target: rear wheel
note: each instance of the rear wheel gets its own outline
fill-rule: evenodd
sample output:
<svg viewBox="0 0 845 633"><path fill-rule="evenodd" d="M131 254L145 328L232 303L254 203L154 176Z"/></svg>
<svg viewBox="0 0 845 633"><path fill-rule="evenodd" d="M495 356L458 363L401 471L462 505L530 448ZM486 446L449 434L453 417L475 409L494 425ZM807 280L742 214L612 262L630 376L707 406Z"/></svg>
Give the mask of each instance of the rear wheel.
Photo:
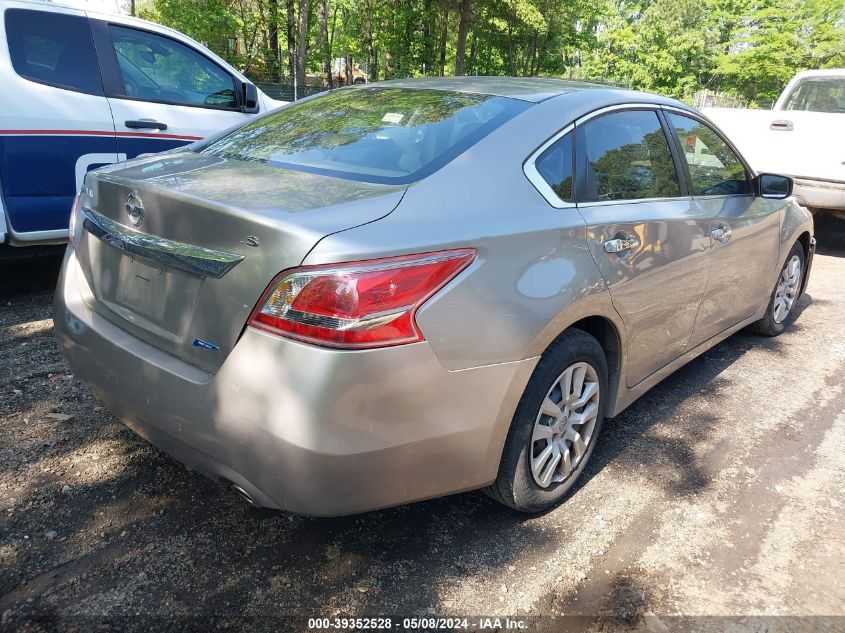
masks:
<svg viewBox="0 0 845 633"><path fill-rule="evenodd" d="M805 258L803 247L800 243L795 243L787 257L769 301L765 315L751 326L754 331L765 336L776 336L782 333L795 318L794 307L798 299L804 274Z"/></svg>
<svg viewBox="0 0 845 633"><path fill-rule="evenodd" d="M592 336L580 330L573 329L565 333L548 349L539 362L518 406L505 445L497 478L484 492L496 500L519 511L530 513L542 512L561 502L583 471L591 455L602 426L607 389L607 362L602 348Z"/></svg>

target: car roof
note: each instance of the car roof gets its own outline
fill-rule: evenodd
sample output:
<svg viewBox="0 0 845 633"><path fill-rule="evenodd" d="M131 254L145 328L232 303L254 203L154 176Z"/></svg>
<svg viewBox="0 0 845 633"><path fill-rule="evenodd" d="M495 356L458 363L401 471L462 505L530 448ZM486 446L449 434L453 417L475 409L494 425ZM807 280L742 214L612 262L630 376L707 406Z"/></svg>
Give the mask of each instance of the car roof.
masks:
<svg viewBox="0 0 845 633"><path fill-rule="evenodd" d="M589 91L601 91L623 95L639 101L649 100L657 96L602 84L543 77L464 76L466 77L439 77L393 80L377 82L378 87L387 87L442 90L505 97L536 103L561 95Z"/></svg>

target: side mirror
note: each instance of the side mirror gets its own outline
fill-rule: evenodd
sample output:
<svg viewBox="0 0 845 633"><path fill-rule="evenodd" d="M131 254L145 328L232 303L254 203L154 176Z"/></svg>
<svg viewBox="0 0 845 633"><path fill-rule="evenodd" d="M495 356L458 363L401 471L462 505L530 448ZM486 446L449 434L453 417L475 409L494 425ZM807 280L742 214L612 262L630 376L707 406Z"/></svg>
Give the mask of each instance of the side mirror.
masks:
<svg viewBox="0 0 845 633"><path fill-rule="evenodd" d="M759 174L756 179L758 195L764 198L773 199L784 199L788 197L792 194L794 183L792 177L772 174Z"/></svg>
<svg viewBox="0 0 845 633"><path fill-rule="evenodd" d="M250 113L258 112L259 107L258 94L258 90L256 86L249 82L242 82L241 87L241 107L242 111Z"/></svg>

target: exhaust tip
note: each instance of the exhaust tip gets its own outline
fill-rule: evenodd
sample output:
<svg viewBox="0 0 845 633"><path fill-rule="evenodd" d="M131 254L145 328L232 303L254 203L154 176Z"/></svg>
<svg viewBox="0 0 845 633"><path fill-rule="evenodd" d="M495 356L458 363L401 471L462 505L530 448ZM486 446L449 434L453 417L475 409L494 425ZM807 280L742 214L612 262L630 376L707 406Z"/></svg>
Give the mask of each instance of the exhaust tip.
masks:
<svg viewBox="0 0 845 633"><path fill-rule="evenodd" d="M231 484L231 488L253 508L257 508L261 507L252 497L245 489L236 484Z"/></svg>

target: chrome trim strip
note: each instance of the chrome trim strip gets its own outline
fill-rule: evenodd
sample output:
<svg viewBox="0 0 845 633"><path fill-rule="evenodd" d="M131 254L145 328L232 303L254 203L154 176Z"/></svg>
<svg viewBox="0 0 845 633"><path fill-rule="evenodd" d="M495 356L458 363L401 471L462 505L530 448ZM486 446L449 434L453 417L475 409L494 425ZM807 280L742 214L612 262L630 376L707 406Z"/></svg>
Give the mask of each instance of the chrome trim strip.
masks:
<svg viewBox="0 0 845 633"><path fill-rule="evenodd" d="M124 226L88 208L84 208L80 210L84 216L83 227L96 238L117 249L146 258L166 266L200 276L218 279L222 277L243 260L244 256L217 250L210 249L143 233Z"/></svg>
<svg viewBox="0 0 845 633"><path fill-rule="evenodd" d="M575 208L577 205L573 202L567 202L561 199L548 184L538 171L535 164L536 160L545 150L564 136L574 130L574 124L570 124L564 128L549 139L530 155L523 165L523 171L525 175L532 184L553 208Z"/></svg>
<svg viewBox="0 0 845 633"><path fill-rule="evenodd" d="M575 121L575 125L580 125L592 119L604 114L620 110L657 110L661 109L661 104L651 103L631 102L633 103L619 104L603 107L584 115Z"/></svg>
<svg viewBox="0 0 845 633"><path fill-rule="evenodd" d="M693 200L693 196L678 196L674 197L660 197L640 198L620 199L583 202L579 203L579 208L585 208L607 206L622 204L647 203L653 204L656 203L663 203L683 201L689 201Z"/></svg>

